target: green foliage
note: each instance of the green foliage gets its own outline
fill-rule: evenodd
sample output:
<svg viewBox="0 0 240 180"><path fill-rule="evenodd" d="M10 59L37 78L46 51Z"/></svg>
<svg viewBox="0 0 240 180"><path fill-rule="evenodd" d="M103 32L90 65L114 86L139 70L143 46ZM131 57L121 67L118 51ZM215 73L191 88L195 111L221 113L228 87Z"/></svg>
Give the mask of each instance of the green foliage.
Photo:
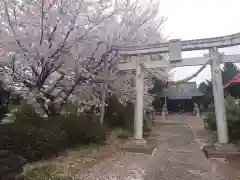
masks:
<svg viewBox="0 0 240 180"><path fill-rule="evenodd" d="M228 96L230 97L227 97L225 102L226 106L226 114L227 118L228 132L230 141L240 140L240 104L238 104L235 98ZM212 130L216 131L217 129L215 112L214 105L210 105L208 111L204 114L205 118L204 120L210 130Z"/></svg>
<svg viewBox="0 0 240 180"><path fill-rule="evenodd" d="M204 112L204 121L207 126L210 130L216 131L217 130L216 119L215 113L215 109L213 104L210 104L208 108L208 111Z"/></svg>
<svg viewBox="0 0 240 180"><path fill-rule="evenodd" d="M134 129L134 104L130 102L125 105L121 104L116 97L110 97L108 100L108 105L106 109L105 115L106 121L107 119L107 124L111 127L121 128L132 133L133 133ZM153 113L147 112L144 115L144 123L143 130L147 132L149 132L151 129L152 119L151 114Z"/></svg>
<svg viewBox="0 0 240 180"><path fill-rule="evenodd" d="M152 128L153 122L153 116L152 112L148 111L146 113L145 111L144 118L143 124L144 123L143 127L143 131L146 132L150 132Z"/></svg>
<svg viewBox="0 0 240 180"><path fill-rule="evenodd" d="M160 97L156 96L154 96L154 98L152 102L152 105L154 108L155 109L158 111L161 111L162 105L163 107L163 102Z"/></svg>
<svg viewBox="0 0 240 180"><path fill-rule="evenodd" d="M134 111L135 113L134 104L130 102L125 106L124 107L123 115L124 119L124 127L130 131L133 132L134 130Z"/></svg>
<svg viewBox="0 0 240 180"><path fill-rule="evenodd" d="M129 139L127 138L133 137L133 132L129 131L125 129L117 129L117 131L115 132L118 138L125 139Z"/></svg>
<svg viewBox="0 0 240 180"><path fill-rule="evenodd" d="M105 110L105 116L107 123L110 127L124 127L125 123L124 116L124 112L125 108L124 105L121 104L116 97L112 96L113 97L108 98L107 103L108 105Z"/></svg>
<svg viewBox="0 0 240 180"><path fill-rule="evenodd" d="M30 161L38 160L44 158L48 158L57 154L66 148L71 147L78 146L79 144L98 143L104 143L107 136L107 129L105 125L101 126L99 119L100 118L90 114L82 114L81 116L77 116L76 113L68 113L65 115L57 116L46 119L43 119L36 114L32 107L26 104L22 104L20 109L14 113L15 117L15 123L9 125L7 129L1 129L1 133L4 137L3 142L1 142L2 149L7 149L11 151L24 157Z"/></svg>
<svg viewBox="0 0 240 180"><path fill-rule="evenodd" d="M213 88L211 80L206 80L206 82L201 83L198 88L203 94L204 92L204 96L201 98L200 103L204 110L208 109L208 105L214 102L213 93ZM227 84L233 77L240 73L239 69L238 68L235 64L231 63L224 63L224 65L222 69L222 75L223 85ZM234 97L240 97L240 84L235 84L231 85L225 89L224 88L225 95L229 95L229 94Z"/></svg>
<svg viewBox="0 0 240 180"><path fill-rule="evenodd" d="M73 105L69 104L64 108L66 112L64 115L56 116L45 118L40 117L34 110L32 106L27 104L22 101L17 111L14 112L13 115L15 122L12 124L5 125L4 128L0 129L0 135L4 137L0 143L0 149L6 149L24 157L29 161L34 161L58 155L59 152L70 147L76 147L80 145L91 144L103 144L107 138L109 130L107 126L118 128L122 128L124 135L119 135L128 137L133 135L134 125L134 104L129 103L125 106L118 102L117 98L112 97L109 101L109 105L106 109L106 124L102 125L101 126L99 116L88 113L83 113L77 116L77 107ZM152 120L149 113L144 115L144 125L143 130L148 133L151 129L151 124Z"/></svg>
<svg viewBox="0 0 240 180"><path fill-rule="evenodd" d="M208 108L209 104L212 104L213 102L213 90L211 81L207 81L209 80L206 81L201 83L198 88L200 92L202 92L204 95L200 98L200 102L201 106L202 107L204 111Z"/></svg>
<svg viewBox="0 0 240 180"><path fill-rule="evenodd" d="M161 110L162 104L163 102L161 100L161 94L164 88L164 83L162 81L155 78L153 80L153 88L150 90L149 91L150 94L154 95L154 98L152 104L154 108L155 109L157 110Z"/></svg>
<svg viewBox="0 0 240 180"><path fill-rule="evenodd" d="M107 137L108 133L108 127L106 124L102 125L101 126L99 117L91 114L82 114L79 116L67 115L58 117L62 119L59 119L59 120L61 124L62 128L66 134L68 145L69 146L74 146L77 144L87 144L92 143L103 144Z"/></svg>
<svg viewBox="0 0 240 180"><path fill-rule="evenodd" d="M134 104L129 102L125 106L119 102L117 98L113 96L108 99L108 105L106 109L105 116L107 123L110 127L120 127L125 128L129 130L133 131L134 119Z"/></svg>
<svg viewBox="0 0 240 180"><path fill-rule="evenodd" d="M8 101L9 103L11 93L10 92L5 90L3 85L1 81L0 82L0 120L3 118L6 113L7 113L8 109L7 106L8 108Z"/></svg>
<svg viewBox="0 0 240 180"><path fill-rule="evenodd" d="M235 64L227 62L226 64L225 62L222 70L222 77L223 83L224 85L228 83L229 81L230 80L235 76L240 73L240 72L238 68Z"/></svg>

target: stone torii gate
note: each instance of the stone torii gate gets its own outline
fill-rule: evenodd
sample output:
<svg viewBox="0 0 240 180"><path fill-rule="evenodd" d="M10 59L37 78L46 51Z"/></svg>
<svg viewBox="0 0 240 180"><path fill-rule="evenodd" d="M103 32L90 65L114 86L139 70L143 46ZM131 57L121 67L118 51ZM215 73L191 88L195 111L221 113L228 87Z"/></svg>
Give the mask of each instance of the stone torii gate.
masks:
<svg viewBox="0 0 240 180"><path fill-rule="evenodd" d="M142 134L143 134L143 77L141 63L144 63L145 68L160 68L190 66L202 65L209 61L210 61L212 78L214 99L215 109L217 124L218 135L218 139L220 143L228 143L228 132L226 118L226 113L224 101L224 97L222 79L221 71L220 66L221 63L230 62L235 63L240 61L240 54L230 55L226 55L218 53L218 48L221 48L233 46L240 45L240 33L235 34L212 38L199 39L182 41L180 39L170 40L169 42L139 46L120 47L118 46L114 47L118 52L122 56L138 56L142 59L137 58L133 61L126 63L119 63L119 70L136 70L136 88L135 115L134 122L135 126L134 135L134 139L138 142L144 142ZM182 51L207 50L205 49L209 49L209 53L203 57L183 58L181 56ZM168 53L170 59L166 59L159 61L153 61L149 60L148 55L157 54L161 53Z"/></svg>

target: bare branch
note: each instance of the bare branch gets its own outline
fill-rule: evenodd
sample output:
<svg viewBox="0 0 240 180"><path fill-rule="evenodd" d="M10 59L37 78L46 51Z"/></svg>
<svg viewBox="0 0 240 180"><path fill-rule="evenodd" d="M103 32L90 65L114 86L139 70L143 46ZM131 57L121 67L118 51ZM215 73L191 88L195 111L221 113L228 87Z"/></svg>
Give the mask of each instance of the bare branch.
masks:
<svg viewBox="0 0 240 180"><path fill-rule="evenodd" d="M77 38L76 37L76 42L84 39L85 36L86 38L86 36L89 32L95 28L104 21L109 18L115 14L115 12L112 12L111 14L101 19L98 23L98 24L91 25L91 23L89 23L90 27L87 29L83 35ZM87 20L90 22L90 19Z"/></svg>
<svg viewBox="0 0 240 180"><path fill-rule="evenodd" d="M53 29L53 30L50 35L48 39L49 45L49 50L52 46L52 42L54 38L54 35L57 29L58 23L59 22L57 22Z"/></svg>
<svg viewBox="0 0 240 180"><path fill-rule="evenodd" d="M57 1L58 0L53 0L53 2L49 4L49 8L48 6L47 10L50 10Z"/></svg>
<svg viewBox="0 0 240 180"><path fill-rule="evenodd" d="M49 94L51 94L53 91L57 86L62 79L63 81L63 79L65 75L66 74L61 74L57 80L55 81L51 87L47 92Z"/></svg>
<svg viewBox="0 0 240 180"><path fill-rule="evenodd" d="M57 49L50 57L50 58L54 58L64 47L67 40L71 33L74 29L74 25L76 21L76 17L77 19L76 15L72 21L72 23L69 29L64 38L64 39L59 48L57 48Z"/></svg>
<svg viewBox="0 0 240 180"><path fill-rule="evenodd" d="M36 69L32 64L31 67L31 68L36 77L39 78L40 76Z"/></svg>
<svg viewBox="0 0 240 180"><path fill-rule="evenodd" d="M15 37L15 39L18 45L23 51L24 52L28 52L26 48L21 44L17 36L16 35L16 34L11 22L10 17L8 10L7 2L5 1L4 0L5 13L7 17L8 23L9 26L12 32Z"/></svg>
<svg viewBox="0 0 240 180"><path fill-rule="evenodd" d="M16 14L16 5L14 3L13 12L15 21L17 19Z"/></svg>
<svg viewBox="0 0 240 180"><path fill-rule="evenodd" d="M98 40L97 45L91 56L92 57L85 57L91 61L89 62L93 62L94 61L94 57L96 54L96 53L100 46L103 42L104 41L99 41Z"/></svg>
<svg viewBox="0 0 240 180"><path fill-rule="evenodd" d="M85 82L83 81L88 80L80 74L74 83L71 87L66 93L65 98L64 96L63 100L60 105L62 106L67 103L65 102L67 101L69 97L75 89L77 85L79 85L80 82Z"/></svg>

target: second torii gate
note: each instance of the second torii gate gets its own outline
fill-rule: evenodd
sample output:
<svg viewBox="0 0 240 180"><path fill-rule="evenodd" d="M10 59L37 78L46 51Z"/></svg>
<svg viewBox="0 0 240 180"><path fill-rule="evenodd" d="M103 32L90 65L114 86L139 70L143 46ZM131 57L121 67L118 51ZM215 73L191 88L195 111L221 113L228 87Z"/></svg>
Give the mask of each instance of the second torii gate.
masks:
<svg viewBox="0 0 240 180"><path fill-rule="evenodd" d="M119 64L119 70L136 70L136 90L135 113L134 123L135 123L134 137L137 141L144 142L142 135L143 131L143 76L141 66L143 62L146 68L161 68L174 67L191 66L202 65L210 60L212 78L214 99L216 117L217 123L218 135L218 139L220 143L228 143L228 132L226 118L226 113L224 101L222 78L220 66L221 63L230 62L235 63L240 61L240 54L232 55L223 55L218 52L218 48L221 48L233 46L240 45L240 33L236 33L231 35L219 37L193 40L181 41L180 39L170 40L169 42L139 46L119 47L115 47L119 54L123 56L140 56L141 59L137 58L135 61L124 63ZM204 49L209 49L209 54L203 57L183 58L181 56L182 51L206 50ZM169 53L169 59L158 61L151 61L148 59L148 55L155 54L159 54L162 53Z"/></svg>

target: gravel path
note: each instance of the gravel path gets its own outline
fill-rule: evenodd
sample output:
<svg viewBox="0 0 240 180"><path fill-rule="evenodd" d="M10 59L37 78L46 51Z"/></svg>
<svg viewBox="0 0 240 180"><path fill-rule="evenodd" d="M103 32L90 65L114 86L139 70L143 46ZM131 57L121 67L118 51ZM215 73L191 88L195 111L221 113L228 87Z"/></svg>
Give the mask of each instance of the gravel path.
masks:
<svg viewBox="0 0 240 180"><path fill-rule="evenodd" d="M194 117L185 115L176 115L178 116L169 117L167 121L178 122L177 124L157 124L154 128L152 134L149 138L155 139L157 142L157 147L154 154L150 155L125 152L118 152L112 157L104 160L93 167L90 172L79 177L76 179L89 180L161 180L231 180L226 178L217 171L216 164L206 159L200 150L200 146L196 141L197 137L190 121L194 120Z"/></svg>
<svg viewBox="0 0 240 180"><path fill-rule="evenodd" d="M201 151L199 146L196 141L194 134L190 126L186 123L179 124L173 125L164 125L156 130L155 134L159 137L157 141L158 147L152 159L149 161L144 180L206 180L224 180L224 177L218 174L215 170L213 165L206 159ZM173 120L183 122L187 122L186 119L187 117L184 115L180 115L176 116L167 118Z"/></svg>

